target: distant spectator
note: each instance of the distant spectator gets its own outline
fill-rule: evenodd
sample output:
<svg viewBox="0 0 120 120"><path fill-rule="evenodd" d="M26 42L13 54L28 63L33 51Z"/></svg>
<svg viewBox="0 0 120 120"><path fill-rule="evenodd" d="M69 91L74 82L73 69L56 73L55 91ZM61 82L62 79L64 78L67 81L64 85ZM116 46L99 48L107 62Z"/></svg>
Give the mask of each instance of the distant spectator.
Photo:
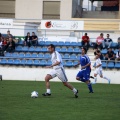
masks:
<svg viewBox="0 0 120 120"><path fill-rule="evenodd" d="M32 37L31 35L32 39L31 43L33 46L37 46L38 44L38 37L34 34L36 33L32 32Z"/></svg>
<svg viewBox="0 0 120 120"><path fill-rule="evenodd" d="M7 47L5 51L10 52L14 52L15 48L15 43L12 38L9 38L9 43L8 41Z"/></svg>
<svg viewBox="0 0 120 120"><path fill-rule="evenodd" d="M119 49L117 53L116 54L116 58L119 62L120 60L120 46Z"/></svg>
<svg viewBox="0 0 120 120"><path fill-rule="evenodd" d="M105 59L104 58L104 57L98 48L96 49L95 50L94 55L97 56L95 55L99 55L101 60Z"/></svg>
<svg viewBox="0 0 120 120"><path fill-rule="evenodd" d="M31 41L32 39L29 32L28 32L26 37L25 38L24 45L30 47L31 45Z"/></svg>
<svg viewBox="0 0 120 120"><path fill-rule="evenodd" d="M82 42L81 42L83 47L87 47L85 48L89 49L89 35L88 37L86 32L84 36L82 36Z"/></svg>
<svg viewBox="0 0 120 120"><path fill-rule="evenodd" d="M7 38L13 38L13 35L9 33L11 32L8 30L7 33Z"/></svg>
<svg viewBox="0 0 120 120"><path fill-rule="evenodd" d="M103 34L102 32L99 37L97 37L95 46L94 47L95 49L99 47L101 50L102 48L102 44L104 39Z"/></svg>
<svg viewBox="0 0 120 120"><path fill-rule="evenodd" d="M120 36L118 39L118 43L117 47L119 50L120 46Z"/></svg>
<svg viewBox="0 0 120 120"><path fill-rule="evenodd" d="M7 47L7 42L8 44L7 39L8 38L3 38L2 42L2 46L3 52Z"/></svg>
<svg viewBox="0 0 120 120"><path fill-rule="evenodd" d="M104 39L103 44L103 49L107 48L105 47L110 48L112 43L112 39L108 37L110 37L109 33L108 35L107 33L107 38Z"/></svg>
<svg viewBox="0 0 120 120"><path fill-rule="evenodd" d="M112 52L112 48L109 48L107 54L105 56L105 60L115 60L115 54L113 50Z"/></svg>

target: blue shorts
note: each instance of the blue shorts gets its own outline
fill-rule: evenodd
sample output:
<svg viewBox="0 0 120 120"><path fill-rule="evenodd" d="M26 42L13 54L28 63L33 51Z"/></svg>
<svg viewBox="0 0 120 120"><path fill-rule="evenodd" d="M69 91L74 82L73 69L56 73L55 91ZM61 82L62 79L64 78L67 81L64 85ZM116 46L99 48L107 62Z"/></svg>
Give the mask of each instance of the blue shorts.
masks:
<svg viewBox="0 0 120 120"><path fill-rule="evenodd" d="M89 80L90 78L90 71L84 70L80 70L82 71L79 71L76 77L79 77L80 79L80 81L85 82Z"/></svg>

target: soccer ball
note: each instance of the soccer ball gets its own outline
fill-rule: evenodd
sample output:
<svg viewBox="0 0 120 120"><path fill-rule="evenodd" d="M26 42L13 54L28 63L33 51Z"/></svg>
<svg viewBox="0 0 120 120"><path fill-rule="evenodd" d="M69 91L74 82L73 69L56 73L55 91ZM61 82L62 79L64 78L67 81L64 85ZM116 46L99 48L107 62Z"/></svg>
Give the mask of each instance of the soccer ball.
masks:
<svg viewBox="0 0 120 120"><path fill-rule="evenodd" d="M34 98L38 98L38 92L34 91L31 93L31 97Z"/></svg>

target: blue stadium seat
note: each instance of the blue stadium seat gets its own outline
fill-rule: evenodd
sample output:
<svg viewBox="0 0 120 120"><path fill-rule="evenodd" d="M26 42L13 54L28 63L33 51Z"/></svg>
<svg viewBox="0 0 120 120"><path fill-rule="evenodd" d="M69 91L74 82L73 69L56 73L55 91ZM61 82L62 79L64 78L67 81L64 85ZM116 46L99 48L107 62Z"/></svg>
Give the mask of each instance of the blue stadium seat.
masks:
<svg viewBox="0 0 120 120"><path fill-rule="evenodd" d="M70 46L67 50L67 52L72 53L73 53L73 48L71 47Z"/></svg>
<svg viewBox="0 0 120 120"><path fill-rule="evenodd" d="M77 47L73 49L75 50L72 52L77 53L81 53L81 50Z"/></svg>
<svg viewBox="0 0 120 120"><path fill-rule="evenodd" d="M45 53L47 54L44 54L44 58L47 59L51 58L51 55L49 53Z"/></svg>
<svg viewBox="0 0 120 120"><path fill-rule="evenodd" d="M34 60L33 65L38 66L40 65L40 61L38 60Z"/></svg>
<svg viewBox="0 0 120 120"><path fill-rule="evenodd" d="M68 54L64 54L63 57L63 59L69 59L70 57L70 55Z"/></svg>
<svg viewBox="0 0 120 120"><path fill-rule="evenodd" d="M13 63L13 59L8 59L7 63L6 64L12 65Z"/></svg>
<svg viewBox="0 0 120 120"><path fill-rule="evenodd" d="M82 46L81 42L77 42L77 46L82 47Z"/></svg>
<svg viewBox="0 0 120 120"><path fill-rule="evenodd" d="M42 47L41 50L43 52L47 52L48 51L47 47Z"/></svg>
<svg viewBox="0 0 120 120"><path fill-rule="evenodd" d="M64 66L71 67L73 66L73 62L71 61L67 61L65 64L66 65Z"/></svg>
<svg viewBox="0 0 120 120"><path fill-rule="evenodd" d="M76 60L80 60L80 55L77 55Z"/></svg>
<svg viewBox="0 0 120 120"><path fill-rule="evenodd" d="M30 58L31 57L31 53L26 53L25 56L25 58Z"/></svg>
<svg viewBox="0 0 120 120"><path fill-rule="evenodd" d="M56 47L55 50L59 52L61 52L61 48L60 47Z"/></svg>
<svg viewBox="0 0 120 120"><path fill-rule="evenodd" d="M107 53L107 49L103 49L101 52L102 54L106 54Z"/></svg>
<svg viewBox="0 0 120 120"><path fill-rule="evenodd" d="M22 46L18 46L14 49L19 52L22 51Z"/></svg>
<svg viewBox="0 0 120 120"><path fill-rule="evenodd" d="M43 46L45 45L45 41L40 41L39 40L38 45Z"/></svg>
<svg viewBox="0 0 120 120"><path fill-rule="evenodd" d="M51 59L50 61L49 59L46 63L47 67L48 66L52 65Z"/></svg>
<svg viewBox="0 0 120 120"><path fill-rule="evenodd" d="M25 64L29 66L32 66L33 64L33 60L29 59L30 60L27 60Z"/></svg>
<svg viewBox="0 0 120 120"><path fill-rule="evenodd" d="M54 46L58 45L58 42L57 41L52 41L51 44L56 45Z"/></svg>
<svg viewBox="0 0 120 120"><path fill-rule="evenodd" d="M66 46L70 46L72 44L69 42L65 42L64 45Z"/></svg>
<svg viewBox="0 0 120 120"><path fill-rule="evenodd" d="M28 51L30 52L34 52L35 50L35 48L33 46L29 48Z"/></svg>
<svg viewBox="0 0 120 120"><path fill-rule="evenodd" d="M53 42L49 41L46 41L45 44L47 46L51 44Z"/></svg>
<svg viewBox="0 0 120 120"><path fill-rule="evenodd" d="M19 64L21 65L25 65L26 61L25 58L24 60L23 58Z"/></svg>
<svg viewBox="0 0 120 120"><path fill-rule="evenodd" d="M111 46L112 48L116 48L117 47L117 43L115 43L113 42Z"/></svg>
<svg viewBox="0 0 120 120"><path fill-rule="evenodd" d="M5 65L7 63L7 59L1 59L0 62L0 64Z"/></svg>
<svg viewBox="0 0 120 120"><path fill-rule="evenodd" d="M43 53L39 53L38 56L40 58L44 58L44 54Z"/></svg>
<svg viewBox="0 0 120 120"><path fill-rule="evenodd" d="M70 54L70 59L76 60L77 56L76 58L76 54L72 54L71 56Z"/></svg>
<svg viewBox="0 0 120 120"><path fill-rule="evenodd" d="M74 61L73 63L73 67L74 66L78 64L78 61Z"/></svg>
<svg viewBox="0 0 120 120"><path fill-rule="evenodd" d="M20 61L21 62L19 59L15 59L13 62L14 65L20 65Z"/></svg>
<svg viewBox="0 0 120 120"><path fill-rule="evenodd" d="M61 41L59 41L58 44L58 46L65 46L65 43Z"/></svg>
<svg viewBox="0 0 120 120"><path fill-rule="evenodd" d="M65 52L66 53L67 52L67 48L66 47L62 47L64 48L61 48L61 52Z"/></svg>
<svg viewBox="0 0 120 120"><path fill-rule="evenodd" d="M11 57L18 58L18 53L13 53L12 52Z"/></svg>
<svg viewBox="0 0 120 120"><path fill-rule="evenodd" d="M67 62L63 60L62 63L64 67L66 63Z"/></svg>
<svg viewBox="0 0 120 120"><path fill-rule="evenodd" d="M40 47L36 47L35 50L35 52L40 52L41 50L41 48Z"/></svg>
<svg viewBox="0 0 120 120"><path fill-rule="evenodd" d="M32 54L31 55L32 58L37 58L38 56L38 54L36 53L34 53Z"/></svg>
<svg viewBox="0 0 120 120"><path fill-rule="evenodd" d="M72 47L73 45L74 47L78 46L78 43L76 42L72 42L70 43Z"/></svg>
<svg viewBox="0 0 120 120"><path fill-rule="evenodd" d="M11 53L7 53L9 52L5 53L5 57L11 57Z"/></svg>
<svg viewBox="0 0 120 120"><path fill-rule="evenodd" d="M40 66L45 66L46 64L46 60L41 60L40 62Z"/></svg>
<svg viewBox="0 0 120 120"><path fill-rule="evenodd" d="M107 66L107 67L111 69L115 67L113 66L115 66L113 62L109 62Z"/></svg>
<svg viewBox="0 0 120 120"><path fill-rule="evenodd" d="M106 62L102 62L102 67L105 68L107 67L107 63Z"/></svg>
<svg viewBox="0 0 120 120"><path fill-rule="evenodd" d="M20 58L24 58L25 56L25 54L23 53L19 53L18 56Z"/></svg>
<svg viewBox="0 0 120 120"><path fill-rule="evenodd" d="M115 68L120 69L120 62L116 63L115 64Z"/></svg>
<svg viewBox="0 0 120 120"><path fill-rule="evenodd" d="M23 40L21 40L17 43L20 45L23 45Z"/></svg>
<svg viewBox="0 0 120 120"><path fill-rule="evenodd" d="M27 52L28 52L28 48L29 47L25 46L23 48L22 46L22 51Z"/></svg>

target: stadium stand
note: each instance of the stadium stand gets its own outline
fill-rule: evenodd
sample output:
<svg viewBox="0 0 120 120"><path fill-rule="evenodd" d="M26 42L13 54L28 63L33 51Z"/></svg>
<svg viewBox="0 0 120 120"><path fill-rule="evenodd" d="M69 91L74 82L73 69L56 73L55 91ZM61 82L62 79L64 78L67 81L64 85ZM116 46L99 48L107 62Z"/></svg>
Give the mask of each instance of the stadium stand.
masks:
<svg viewBox="0 0 120 120"><path fill-rule="evenodd" d="M31 46L32 47L23 46L23 43L24 37L21 38L19 37L18 36L19 40L17 44L16 42L16 48L14 53L12 53L6 52L4 56L0 57L0 64L3 65L20 65L25 66L23 65L30 66L44 66L51 65L50 57L51 57L49 53L48 54L47 46L50 44L54 44L56 46L56 50L61 53L63 60L63 62L64 66L69 67L73 67L78 62L80 53L81 53L81 42L71 42L53 41L39 41L39 43L37 47ZM114 69L112 68L120 69L120 62L112 61L113 62L103 61L102 63L102 67L105 68ZM115 53L117 53L118 49L117 48L117 43L113 43L112 45L112 49L113 47ZM107 53L107 49L104 49L100 52L105 55ZM88 51L88 55L90 50L93 54L92 46L93 47L91 43L91 49ZM94 55L90 57L92 58L92 61L94 56Z"/></svg>

